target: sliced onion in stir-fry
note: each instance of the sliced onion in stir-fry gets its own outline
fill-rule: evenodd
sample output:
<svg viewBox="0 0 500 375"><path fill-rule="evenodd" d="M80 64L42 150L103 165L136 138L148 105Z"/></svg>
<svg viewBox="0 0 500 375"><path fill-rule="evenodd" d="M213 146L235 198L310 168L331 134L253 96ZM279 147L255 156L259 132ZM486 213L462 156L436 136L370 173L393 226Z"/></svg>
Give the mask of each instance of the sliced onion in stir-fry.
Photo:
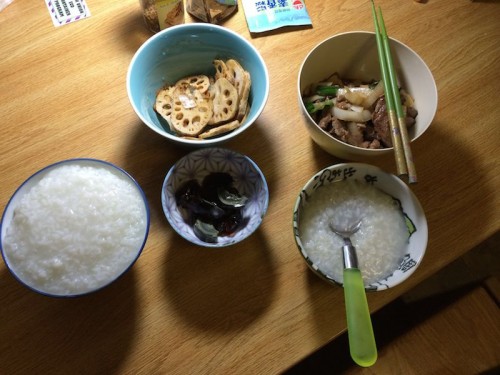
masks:
<svg viewBox="0 0 500 375"><path fill-rule="evenodd" d="M303 99L305 103L306 102L312 102L321 101L325 99L325 97L323 96L317 95L313 95L308 97L307 97Z"/></svg>
<svg viewBox="0 0 500 375"><path fill-rule="evenodd" d="M355 112L361 112L365 109L361 106L355 105L351 105L349 109Z"/></svg>
<svg viewBox="0 0 500 375"><path fill-rule="evenodd" d="M402 99L403 105L409 107L414 107L414 100L412 96L407 93L404 89L401 89L400 92Z"/></svg>
<svg viewBox="0 0 500 375"><path fill-rule="evenodd" d="M364 102L363 105L364 108L368 108L372 107L372 106L380 96L384 95L384 87L383 82L384 81L380 80L375 87L371 90L370 94L366 97Z"/></svg>
<svg viewBox="0 0 500 375"><path fill-rule="evenodd" d="M365 109L361 112L357 112L349 110L345 110L334 106L332 109L332 115L340 120L347 121L356 122L360 123L370 121L372 116L370 111Z"/></svg>
<svg viewBox="0 0 500 375"><path fill-rule="evenodd" d="M321 81L323 82L319 82L315 85L318 86L330 86L334 85L334 82L330 81Z"/></svg>
<svg viewBox="0 0 500 375"><path fill-rule="evenodd" d="M355 105L363 105L366 99L366 96L364 92L360 91L356 91L347 89L344 95L346 99L350 102Z"/></svg>

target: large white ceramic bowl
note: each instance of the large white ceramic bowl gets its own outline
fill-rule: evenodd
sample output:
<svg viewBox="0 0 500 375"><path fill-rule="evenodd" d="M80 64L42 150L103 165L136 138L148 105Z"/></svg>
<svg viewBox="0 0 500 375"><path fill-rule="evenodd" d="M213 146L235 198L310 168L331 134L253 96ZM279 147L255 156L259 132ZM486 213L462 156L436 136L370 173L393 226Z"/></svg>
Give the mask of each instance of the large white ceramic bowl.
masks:
<svg viewBox="0 0 500 375"><path fill-rule="evenodd" d="M143 123L155 132L173 142L189 147L201 147L214 146L227 141L248 129L256 120L264 109L269 93L269 80L268 71L264 61L257 49L247 40L230 29L217 25L201 23L190 23L176 26L162 30L147 40L137 51L131 61L127 75L127 91L130 102L134 110ZM212 60L217 59L227 60L231 58L237 60L251 75L250 104L250 111L240 127L228 133L213 138L201 140L195 140L179 137L171 131L167 122L157 114L153 108L157 93L164 85L174 85L177 80L191 75L204 74L211 76L216 72Z"/></svg>
<svg viewBox="0 0 500 375"><path fill-rule="evenodd" d="M302 98L303 93L310 85L320 82L337 71L341 77L366 81L377 80L381 77L375 34L371 32L358 31L337 34L324 40L315 46L306 56L299 70L297 89L300 107L304 115L303 122L312 139L323 149L334 156L347 160L360 161L367 161L376 156L388 154L393 152L393 148L375 149L367 149L347 144L331 135L320 128L306 110ZM389 38L395 67L400 84L415 99L415 107L418 111L416 123L409 131L409 139L413 142L425 132L431 124L436 113L438 100L436 85L431 71L419 55L408 46L395 39Z"/></svg>
<svg viewBox="0 0 500 375"><path fill-rule="evenodd" d="M315 174L303 187L296 201L293 214L293 230L295 240L301 255L313 272L331 284L342 285L340 278L335 278L327 271L312 260L307 248L303 242L300 223L303 216L304 210L311 198L318 190L326 186L345 180L355 180L363 184L372 185L392 197L399 206L403 215L408 232L408 240L402 252L402 258L399 265L385 274L381 275L379 279L365 286L366 290L377 291L382 290L396 286L410 277L421 263L426 249L428 237L428 228L425 213L417 198L405 183L395 176L369 164L359 163L345 163L331 166L324 169ZM331 252L338 252L339 258L342 251L341 245L339 248L332 248ZM370 265L380 260L372 258L365 259ZM332 231L331 236L337 236ZM358 253L358 258L364 255ZM330 232L330 227L325 229ZM354 239L352 244L356 245Z"/></svg>
<svg viewBox="0 0 500 375"><path fill-rule="evenodd" d="M73 297L85 295L103 288L116 280L129 270L141 254L147 240L150 222L149 206L142 190L135 180L124 170L110 163L95 159L68 159L52 164L40 170L27 179L14 193L5 208L0 225L1 236L0 243L2 256L8 269L19 282L30 289L41 294L54 297Z"/></svg>
<svg viewBox="0 0 500 375"><path fill-rule="evenodd" d="M267 211L269 200L269 192L266 180L261 170L249 157L228 149L212 147L197 150L190 153L178 161L168 172L164 180L161 195L163 210L168 221L175 231L183 238L199 246L206 247L225 247L242 241L255 232L260 225ZM188 181L193 179L201 184L203 179L208 175L215 172L228 173L234 181L233 187L241 194L248 198L243 210L243 217L246 224L232 235L218 237L216 242L206 242L197 237L191 224L187 222L182 210L178 207L175 196L179 188Z"/></svg>

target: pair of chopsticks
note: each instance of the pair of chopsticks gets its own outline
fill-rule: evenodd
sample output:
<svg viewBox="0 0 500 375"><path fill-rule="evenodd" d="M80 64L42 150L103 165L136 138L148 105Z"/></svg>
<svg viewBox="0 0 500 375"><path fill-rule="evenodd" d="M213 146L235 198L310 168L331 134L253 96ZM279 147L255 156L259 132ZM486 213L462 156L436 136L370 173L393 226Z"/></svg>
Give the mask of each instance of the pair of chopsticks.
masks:
<svg viewBox="0 0 500 375"><path fill-rule="evenodd" d="M394 148L397 172L399 176L408 176L408 181L410 184L418 182L412 154L410 147L410 142L405 121L405 115L402 107L396 72L395 70L381 8L379 6L379 16L377 14L373 0L371 0L375 29L378 54L384 86L385 97L393 146Z"/></svg>

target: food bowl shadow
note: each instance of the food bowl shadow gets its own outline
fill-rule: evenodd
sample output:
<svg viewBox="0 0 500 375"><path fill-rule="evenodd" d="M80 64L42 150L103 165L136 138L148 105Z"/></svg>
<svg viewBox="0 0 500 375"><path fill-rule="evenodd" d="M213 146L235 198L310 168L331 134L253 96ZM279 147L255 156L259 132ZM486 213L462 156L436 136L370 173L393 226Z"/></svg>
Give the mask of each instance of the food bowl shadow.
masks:
<svg viewBox="0 0 500 375"><path fill-rule="evenodd" d="M164 287L169 305L176 311L179 319L202 330L220 333L243 330L263 315L272 303L277 288L276 263L264 233L258 229L252 236L233 246L207 250L187 242L176 234L172 233L165 249Z"/></svg>
<svg viewBox="0 0 500 375"><path fill-rule="evenodd" d="M28 373L52 373L56 367L60 373L77 373L84 369L98 369L106 373L117 373L131 352L137 325L137 305L136 274L132 269L111 285L97 292L78 298L65 299L51 298L28 290L14 279L10 273L5 270L0 271L0 278L2 285L2 303L0 307L0 315L3 319L0 323L0 329L8 343L1 352L0 359L4 370L13 373L21 369L20 363ZM106 361L100 361L105 357Z"/></svg>

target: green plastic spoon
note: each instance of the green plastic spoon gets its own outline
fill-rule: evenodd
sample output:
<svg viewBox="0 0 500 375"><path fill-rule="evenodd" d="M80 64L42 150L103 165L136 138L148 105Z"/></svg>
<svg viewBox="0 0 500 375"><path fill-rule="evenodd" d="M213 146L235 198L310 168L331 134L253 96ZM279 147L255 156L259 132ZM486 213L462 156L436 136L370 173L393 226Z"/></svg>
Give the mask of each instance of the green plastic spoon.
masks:
<svg viewBox="0 0 500 375"><path fill-rule="evenodd" d="M351 356L355 363L361 366L366 367L372 366L377 360L377 349L369 310L364 286L361 273L358 267L356 251L350 240L350 236L352 235L360 228L361 220L344 230L330 223L330 228L344 240L343 251L344 265L343 278L349 345Z"/></svg>

